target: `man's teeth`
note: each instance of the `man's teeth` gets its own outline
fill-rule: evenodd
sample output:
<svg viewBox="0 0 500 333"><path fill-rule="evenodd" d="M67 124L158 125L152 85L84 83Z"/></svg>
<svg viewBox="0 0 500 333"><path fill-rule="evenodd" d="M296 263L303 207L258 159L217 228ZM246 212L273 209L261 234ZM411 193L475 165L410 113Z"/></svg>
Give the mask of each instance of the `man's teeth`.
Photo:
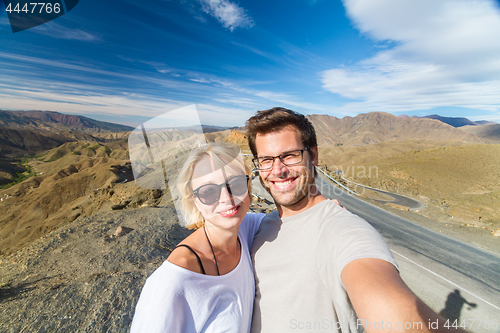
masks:
<svg viewBox="0 0 500 333"><path fill-rule="evenodd" d="M220 213L225 215L227 214L230 214L236 211L237 208L235 208L237 207L233 208L224 212Z"/></svg>
<svg viewBox="0 0 500 333"><path fill-rule="evenodd" d="M276 185L283 186L290 184L291 184L292 180L286 180L288 181L279 182L275 182Z"/></svg>

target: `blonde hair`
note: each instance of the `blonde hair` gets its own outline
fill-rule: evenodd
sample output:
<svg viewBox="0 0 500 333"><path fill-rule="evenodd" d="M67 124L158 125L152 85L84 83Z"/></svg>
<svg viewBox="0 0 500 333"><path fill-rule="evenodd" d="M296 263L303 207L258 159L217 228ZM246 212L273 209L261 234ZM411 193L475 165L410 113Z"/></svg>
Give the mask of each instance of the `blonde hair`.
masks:
<svg viewBox="0 0 500 333"><path fill-rule="evenodd" d="M239 154L239 147L225 143L198 143L198 146L193 149L186 160L179 174L177 185L181 195L182 212L185 222L185 226L190 229L196 229L202 227L206 221L196 206L193 197L194 196L191 182L195 168L198 163L203 157L208 156L212 158L213 162L221 168L227 167L231 170L236 171L244 170L245 174L250 176L248 184L248 194L251 202L252 199L251 192L251 171Z"/></svg>

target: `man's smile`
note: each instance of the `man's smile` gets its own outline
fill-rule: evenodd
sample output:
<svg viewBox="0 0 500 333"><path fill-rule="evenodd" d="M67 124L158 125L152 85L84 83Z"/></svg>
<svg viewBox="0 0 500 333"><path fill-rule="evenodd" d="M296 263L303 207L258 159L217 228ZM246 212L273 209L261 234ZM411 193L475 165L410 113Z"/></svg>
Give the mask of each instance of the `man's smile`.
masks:
<svg viewBox="0 0 500 333"><path fill-rule="evenodd" d="M298 177L290 177L286 179L282 179L272 180L269 182L276 188L280 190L284 190L288 189L293 186L293 184Z"/></svg>

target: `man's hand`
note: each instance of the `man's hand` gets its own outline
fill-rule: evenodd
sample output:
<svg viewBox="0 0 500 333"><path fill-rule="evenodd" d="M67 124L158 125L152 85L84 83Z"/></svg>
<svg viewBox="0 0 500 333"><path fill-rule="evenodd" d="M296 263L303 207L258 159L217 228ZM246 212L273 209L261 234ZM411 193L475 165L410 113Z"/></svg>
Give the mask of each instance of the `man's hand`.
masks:
<svg viewBox="0 0 500 333"><path fill-rule="evenodd" d="M455 332L466 332L460 329L444 327L445 320L431 309L410 290L401 278L396 268L391 263L378 259L368 258L353 261L345 266L341 274L342 281L358 317L358 323L363 326L368 333L397 332L427 332L434 331L450 333ZM437 323L437 327L429 327L431 323Z"/></svg>

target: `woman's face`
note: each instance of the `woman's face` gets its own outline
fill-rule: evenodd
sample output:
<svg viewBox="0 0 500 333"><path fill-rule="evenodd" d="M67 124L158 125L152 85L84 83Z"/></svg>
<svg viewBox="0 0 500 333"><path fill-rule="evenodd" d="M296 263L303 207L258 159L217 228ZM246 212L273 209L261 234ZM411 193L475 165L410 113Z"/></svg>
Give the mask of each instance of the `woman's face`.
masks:
<svg viewBox="0 0 500 333"><path fill-rule="evenodd" d="M205 219L207 223L226 229L238 227L249 209L250 203L244 169L233 166L235 165L222 167L214 162L211 157L205 155L195 166L191 183L193 191L198 190L198 194L205 203L195 196L195 203ZM228 184L232 190L233 195L230 195L225 184ZM209 186L209 184L214 184L219 186ZM219 194L218 200L215 200Z"/></svg>

